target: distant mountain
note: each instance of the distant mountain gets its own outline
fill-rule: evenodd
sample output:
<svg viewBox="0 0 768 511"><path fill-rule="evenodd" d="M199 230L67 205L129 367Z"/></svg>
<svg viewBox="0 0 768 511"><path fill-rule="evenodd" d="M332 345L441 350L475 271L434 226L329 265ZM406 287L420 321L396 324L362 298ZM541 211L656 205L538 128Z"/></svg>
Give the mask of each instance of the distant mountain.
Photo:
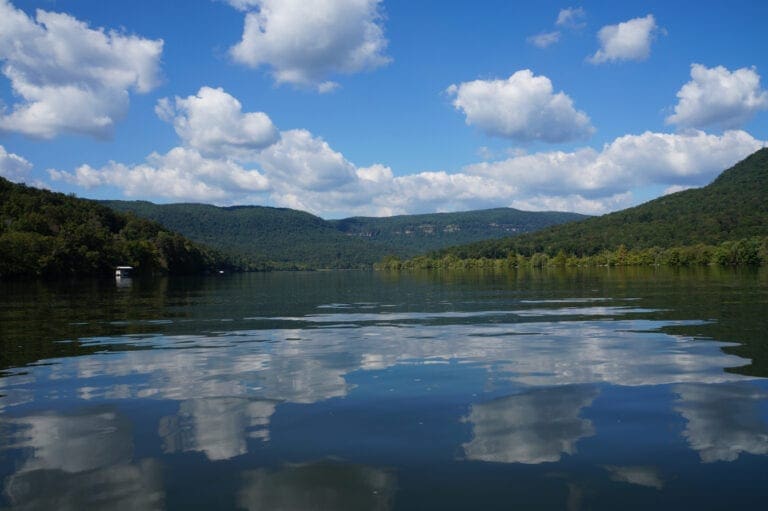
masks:
<svg viewBox="0 0 768 511"><path fill-rule="evenodd" d="M235 269L233 263L216 252L198 245L157 223L128 214L118 213L94 201L17 184L0 177L0 278L19 277L58 277L110 275L118 265L131 265L139 273L167 272L176 274L193 273L223 268Z"/></svg>
<svg viewBox="0 0 768 511"><path fill-rule="evenodd" d="M355 217L329 222L338 230L348 235L370 239L388 248L391 253L398 254L407 252L413 255L450 245L507 236L536 231L546 227L587 218L587 216L573 213L557 212L529 212L508 208L491 209L462 212L395 216L389 217Z"/></svg>
<svg viewBox="0 0 768 511"><path fill-rule="evenodd" d="M261 268L346 268L367 267L389 254L406 257L452 245L531 231L553 225L586 217L574 213L526 212L505 208L469 212L398 216L385 218L356 217L339 220L325 220L305 212L290 209L255 206L218 207L200 204L176 204L160 205L142 201L103 201L105 205L118 211L129 212L155 221L192 239L223 251L244 256Z"/></svg>
<svg viewBox="0 0 768 511"><path fill-rule="evenodd" d="M561 251L578 256L590 256L605 250L615 250L622 246L635 250L657 247L663 248L701 244L714 245L729 241L768 236L768 148L763 148L725 171L708 186L667 195L635 207L578 222L551 227L531 234L449 248L438 252L436 256L452 255L461 258L502 258L515 253L528 256L535 253L542 253L552 256Z"/></svg>

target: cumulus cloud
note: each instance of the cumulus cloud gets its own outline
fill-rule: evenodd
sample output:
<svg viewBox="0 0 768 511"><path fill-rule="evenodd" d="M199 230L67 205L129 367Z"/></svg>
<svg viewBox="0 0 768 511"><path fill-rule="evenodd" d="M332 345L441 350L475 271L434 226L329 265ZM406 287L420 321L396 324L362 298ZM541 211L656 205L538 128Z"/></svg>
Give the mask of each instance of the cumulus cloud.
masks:
<svg viewBox="0 0 768 511"><path fill-rule="evenodd" d="M287 83L303 87L311 87L322 93L332 90L338 85L328 77L338 74L349 74L382 66L391 60L384 54L387 44L382 23L383 19L379 6L381 0L324 0L313 2L301 0L230 0L230 4L241 10L248 10L241 41L230 49L230 54L235 61L253 68L268 66L277 83Z"/></svg>
<svg viewBox="0 0 768 511"><path fill-rule="evenodd" d="M62 133L73 132L99 137L109 137L116 123L127 114L130 92L148 92L158 84L160 59L164 41L144 39L137 36L91 28L85 23L67 14L48 12L38 8L34 20L5 0L0 0L0 58L3 62L2 72L10 81L13 91L21 100L13 106L10 112L0 112L0 131L12 131L39 138L52 138Z"/></svg>
<svg viewBox="0 0 768 511"><path fill-rule="evenodd" d="M157 197L181 200L209 201L226 203L230 197L242 197L267 190L269 183L266 177L255 169L247 169L231 159L208 159L195 149L180 147L175 147L165 154L152 153L144 163L133 165L111 162L98 169L86 164L79 167L73 172L68 172L52 169L48 171L51 178L56 181L61 180L88 189L100 186L117 186L127 197Z"/></svg>
<svg viewBox="0 0 768 511"><path fill-rule="evenodd" d="M185 146L196 149L205 154L215 156L238 155L243 156L271 145L277 141L279 136L278 130L267 115L261 112L243 113L241 103L221 88L202 87L197 94L186 98L177 97L173 100L166 98L161 99L156 106L156 112L161 119L171 122Z"/></svg>
<svg viewBox="0 0 768 511"><path fill-rule="evenodd" d="M631 206L636 199L631 192L632 188L652 185L686 187L706 185L719 173L761 147L763 142L742 131L729 131L717 136L698 131L681 134L648 132L620 137L599 150L584 148L570 152L556 151L517 155L503 160L471 164L454 173L436 171L394 176L391 169L379 163L365 168L357 167L325 142L303 130L283 133L281 142L265 150L258 160L270 182L272 200L278 205L306 210L322 216L379 215L465 210L504 205L526 210L552 210L599 214Z"/></svg>
<svg viewBox="0 0 768 511"><path fill-rule="evenodd" d="M691 67L691 80L680 89L677 94L679 101L674 110L674 114L668 116L665 122L685 127L697 127L716 126L724 128L732 128L744 124L758 111L768 109L768 92L760 87L760 77L755 68L741 68L732 72L722 66L711 68L695 63Z"/></svg>
<svg viewBox="0 0 768 511"><path fill-rule="evenodd" d="M584 112L576 110L570 97L562 92L554 94L552 83L546 76L535 76L532 71L525 69L516 72L505 80L477 80L451 85L446 92L454 97L453 106L465 114L467 124L475 125L489 135L498 136L520 141L541 141L555 143L588 138L594 131L589 118Z"/></svg>
<svg viewBox="0 0 768 511"><path fill-rule="evenodd" d="M560 31L553 31L551 32L544 32L528 37L527 40L529 43L539 48L546 48L558 42L560 38Z"/></svg>
<svg viewBox="0 0 768 511"><path fill-rule="evenodd" d="M654 16L650 14L641 18L636 18L614 25L607 25L600 29L598 36L600 43L600 49L588 59L590 63L597 64L626 60L646 60L650 54L650 48L653 37L658 30Z"/></svg>
<svg viewBox="0 0 768 511"><path fill-rule="evenodd" d="M32 164L22 157L16 154L7 152L5 148L0 144L0 176L15 182L21 182L28 176L30 171L32 168Z"/></svg>
<svg viewBox="0 0 768 511"><path fill-rule="evenodd" d="M588 198L579 193L556 195L547 195L541 194L515 199L509 205L514 208L526 211L572 211L587 214L597 215L631 206L634 198L631 191L592 198Z"/></svg>
<svg viewBox="0 0 768 511"><path fill-rule="evenodd" d="M342 154L331 149L327 142L318 137L313 136L308 130L297 129L283 132L279 142L265 149L258 158L259 162L269 174L276 177L276 182L286 184L295 181L295 186L314 191L325 191L341 187L357 178L354 165L347 161Z"/></svg>
<svg viewBox="0 0 768 511"><path fill-rule="evenodd" d="M569 151L548 151L529 154L517 152L506 159L469 164L456 172L426 171L397 175L382 162L359 167L321 137L301 128L279 132L264 112L244 112L239 101L222 90L204 87L190 97L160 100L156 112L173 125L180 137L180 145L164 153L152 153L140 164L111 162L98 168L85 164L71 171L49 170L49 177L85 188L109 186L118 188L128 197L208 202L222 205L259 203L304 210L327 218L355 215L386 215L466 210L508 205L527 210L560 210L599 214L633 205L633 187L656 185L671 189L704 185L719 173L765 144L743 131L727 131L718 136L692 130L682 133L646 133L619 137L599 150L587 147ZM11 154L0 160L13 162L16 175L29 167L24 159ZM478 119L477 111L468 105L468 119ZM457 86L457 101L462 97Z"/></svg>
<svg viewBox="0 0 768 511"><path fill-rule="evenodd" d="M663 195L667 195L680 192L689 189L693 188L692 186L680 185L673 185L668 187L663 191Z"/></svg>
<svg viewBox="0 0 768 511"><path fill-rule="evenodd" d="M574 8L565 8L560 10L556 21L556 25L566 28L573 29L580 29L585 27L586 25L585 21L586 13L584 9L580 7Z"/></svg>
<svg viewBox="0 0 768 511"><path fill-rule="evenodd" d="M597 199L604 207L633 187L652 184L669 185L704 185L720 172L761 147L763 143L743 131L729 131L719 136L696 131L680 134L646 132L642 134L619 137L599 151L589 148L568 152L556 151L531 154L494 162L483 162L467 166L464 172L514 184L526 191L525 200L537 195L562 200L572 193L577 198Z"/></svg>
<svg viewBox="0 0 768 511"><path fill-rule="evenodd" d="M555 210L599 214L630 206L636 201L631 191L635 187L658 185L666 188L700 186L708 183L720 172L763 146L763 142L742 131L728 131L718 136L698 131L680 134L647 132L618 138L601 149L583 148L571 152L555 151L518 155L502 160L481 162L469 165L454 173L442 171L420 172L397 176L385 164L357 167L322 139L305 130L291 130L282 133L279 141L254 155L254 168L230 159L206 157L194 148L177 147L163 155L154 153L140 165L109 164L99 169L84 165L71 172L49 170L51 177L84 187L117 186L129 197L158 197L176 200L192 200L226 204L257 202L304 210L326 217L357 215L385 215L476 209L495 206L510 206L526 210Z"/></svg>
<svg viewBox="0 0 768 511"><path fill-rule="evenodd" d="M230 5L236 9L242 11L247 11L258 6L261 0L222 0L226 3Z"/></svg>

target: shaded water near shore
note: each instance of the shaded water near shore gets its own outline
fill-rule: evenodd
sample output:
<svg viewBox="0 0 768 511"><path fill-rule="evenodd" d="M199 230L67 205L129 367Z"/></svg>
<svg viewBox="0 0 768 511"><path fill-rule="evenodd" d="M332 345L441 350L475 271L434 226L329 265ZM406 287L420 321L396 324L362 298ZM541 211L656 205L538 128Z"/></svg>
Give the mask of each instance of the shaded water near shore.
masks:
<svg viewBox="0 0 768 511"><path fill-rule="evenodd" d="M0 285L0 509L46 509L528 509L763 508L768 491L768 271L703 270L641 269L557 270L540 272L416 274L341 272L251 274L149 281Z"/></svg>

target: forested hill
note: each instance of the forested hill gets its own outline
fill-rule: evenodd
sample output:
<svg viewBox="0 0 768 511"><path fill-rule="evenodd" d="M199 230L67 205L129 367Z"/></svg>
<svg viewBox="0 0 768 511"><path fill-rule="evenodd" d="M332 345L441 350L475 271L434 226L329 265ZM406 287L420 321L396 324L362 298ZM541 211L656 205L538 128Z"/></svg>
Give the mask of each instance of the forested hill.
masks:
<svg viewBox="0 0 768 511"><path fill-rule="evenodd" d="M443 246L497 238L540 230L546 227L587 218L587 216L573 213L559 212L532 212L522 211L511 208L496 208L492 209L461 212L395 216L387 217L355 217L329 222L337 229L346 234L370 239L378 242L389 248L391 253L402 252L405 247L413 253L423 253Z"/></svg>
<svg viewBox="0 0 768 511"><path fill-rule="evenodd" d="M104 201L105 205L118 211L131 212L138 216L153 220L194 240L216 248L240 255L247 259L255 269L334 268L352 268L366 266L382 257L381 248L359 239L353 239L340 232L325 220L305 212L290 209L252 206L217 207L212 205L183 203L160 205L144 201Z"/></svg>
<svg viewBox="0 0 768 511"><path fill-rule="evenodd" d="M768 147L758 151L724 172L708 186L667 195L635 207L579 222L548 228L532 234L449 248L434 254L438 257L449 255L464 259L502 258L512 254L530 255L540 253L552 256L562 251L566 254L580 257L594 255L606 250L615 250L622 246L634 251L655 247L663 248L701 244L714 245L729 241L768 236Z"/></svg>
<svg viewBox="0 0 768 511"><path fill-rule="evenodd" d="M96 202L13 183L0 177L0 278L27 277L57 277L111 275L117 265L133 265L139 273L166 272L176 274L201 272L208 270L234 267L228 260L210 249L202 247L156 223L128 214L118 213Z"/></svg>
<svg viewBox="0 0 768 511"><path fill-rule="evenodd" d="M305 212L290 209L255 206L218 207L200 204L177 204L159 205L143 201L104 201L105 205L119 211L130 211L139 216L154 220L197 241L222 250L239 254L254 262L257 268L346 268L367 267L389 254L409 257L431 250L467 242L490 239L540 229L550 225L585 218L573 213L527 212L506 208L456 213L399 216L384 218L360 217L328 221Z"/></svg>

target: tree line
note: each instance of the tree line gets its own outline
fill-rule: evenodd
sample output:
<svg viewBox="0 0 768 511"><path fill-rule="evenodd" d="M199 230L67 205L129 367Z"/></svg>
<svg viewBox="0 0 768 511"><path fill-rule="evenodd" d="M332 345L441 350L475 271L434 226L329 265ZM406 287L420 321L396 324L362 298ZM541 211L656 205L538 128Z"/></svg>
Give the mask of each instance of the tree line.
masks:
<svg viewBox="0 0 768 511"><path fill-rule="evenodd" d="M25 277L46 277L95 276L112 274L116 265L132 265L138 273L161 273L180 274L239 268L240 262L208 248L197 244L153 222L138 218L134 215L117 213L93 201L13 183L0 177L0 278Z"/></svg>
<svg viewBox="0 0 768 511"><path fill-rule="evenodd" d="M515 268L622 266L696 266L709 265L732 266L745 266L768 265L768 237L751 237L732 241L726 241L716 245L700 244L665 248L655 247L640 249L629 249L623 245L614 250L604 250L594 255L580 256L561 249L556 253L537 252L527 255L516 252L510 252L503 257L469 257L461 258L451 253L443 255L427 255L404 260L394 256L387 256L376 265L376 269L389 270L405 270L428 269L445 270L468 269L490 269L499 270Z"/></svg>

